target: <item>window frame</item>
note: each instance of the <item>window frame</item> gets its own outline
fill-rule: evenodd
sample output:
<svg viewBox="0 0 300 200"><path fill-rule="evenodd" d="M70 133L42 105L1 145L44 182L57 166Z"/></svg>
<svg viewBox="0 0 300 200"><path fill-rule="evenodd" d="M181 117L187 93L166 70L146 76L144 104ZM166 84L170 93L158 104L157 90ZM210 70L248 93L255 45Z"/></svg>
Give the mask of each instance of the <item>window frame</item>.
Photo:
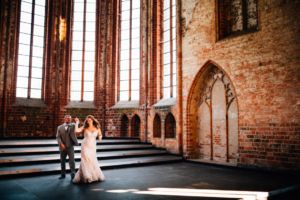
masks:
<svg viewBox="0 0 300 200"><path fill-rule="evenodd" d="M15 57L15 71L14 75L15 79L14 86L14 98L38 99L45 100L45 71L47 52L47 47L48 30L49 2L49 0L45 0L44 21L43 45L42 69L41 84L41 94L40 98L35 98L31 97L31 84L31 79L36 77L32 77L32 66L33 48L34 26L35 6L36 0L32 0L31 14L30 45L29 43L30 48L29 53L28 77L27 97L17 97L17 92L18 84L17 86L18 78L18 74L19 62L18 64L19 56L20 32L21 22L21 17L22 7L21 9L22 4L22 0L18 0L18 12L17 16L16 41L15 46L16 44Z"/></svg>

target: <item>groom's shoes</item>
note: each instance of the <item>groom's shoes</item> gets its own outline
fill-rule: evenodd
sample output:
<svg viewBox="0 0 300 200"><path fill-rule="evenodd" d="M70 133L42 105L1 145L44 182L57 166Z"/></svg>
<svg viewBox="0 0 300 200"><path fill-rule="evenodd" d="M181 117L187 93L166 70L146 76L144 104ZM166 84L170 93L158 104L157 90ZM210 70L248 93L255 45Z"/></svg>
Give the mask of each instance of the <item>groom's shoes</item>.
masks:
<svg viewBox="0 0 300 200"><path fill-rule="evenodd" d="M61 179L65 178L65 175L62 175L58 178Z"/></svg>

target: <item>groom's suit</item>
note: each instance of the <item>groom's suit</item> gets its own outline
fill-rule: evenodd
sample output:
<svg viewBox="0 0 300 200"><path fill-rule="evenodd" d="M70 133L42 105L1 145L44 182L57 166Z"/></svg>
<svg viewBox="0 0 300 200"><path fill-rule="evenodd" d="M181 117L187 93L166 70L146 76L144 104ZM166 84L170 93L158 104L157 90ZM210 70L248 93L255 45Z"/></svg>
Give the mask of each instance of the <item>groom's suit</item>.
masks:
<svg viewBox="0 0 300 200"><path fill-rule="evenodd" d="M57 132L56 138L59 145L60 154L61 164L61 175L64 176L65 176L66 173L65 168L65 163L66 157L68 154L69 160L69 164L71 172L71 176L72 178L75 174L75 169L74 150L74 145L78 147L78 143L77 138L75 132L75 125L74 123L70 123L68 124L64 124L58 127ZM66 148L66 150L62 150L61 145L62 142Z"/></svg>

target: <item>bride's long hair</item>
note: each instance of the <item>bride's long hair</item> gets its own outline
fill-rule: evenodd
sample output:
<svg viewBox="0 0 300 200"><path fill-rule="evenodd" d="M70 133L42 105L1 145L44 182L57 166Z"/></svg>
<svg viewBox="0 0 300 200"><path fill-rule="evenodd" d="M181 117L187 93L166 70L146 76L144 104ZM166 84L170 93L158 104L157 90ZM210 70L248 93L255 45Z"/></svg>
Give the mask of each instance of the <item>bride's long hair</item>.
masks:
<svg viewBox="0 0 300 200"><path fill-rule="evenodd" d="M91 120L92 118L93 124L97 129L100 128L100 123L96 120L98 119L95 119L93 115L88 115L85 120L83 125L84 129L88 128L89 127L89 123L88 125L87 121L90 117Z"/></svg>

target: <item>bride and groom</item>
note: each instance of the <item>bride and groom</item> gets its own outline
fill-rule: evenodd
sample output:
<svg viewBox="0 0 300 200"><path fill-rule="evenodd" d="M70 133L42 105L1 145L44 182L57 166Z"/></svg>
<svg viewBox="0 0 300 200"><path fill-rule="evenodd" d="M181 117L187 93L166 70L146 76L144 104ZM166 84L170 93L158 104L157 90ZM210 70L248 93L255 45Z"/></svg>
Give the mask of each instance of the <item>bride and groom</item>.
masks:
<svg viewBox="0 0 300 200"><path fill-rule="evenodd" d="M96 155L96 141L97 135L100 142L102 138L102 136L99 123L92 115L88 115L85 120L83 126L79 128L79 119L75 119L76 124L72 123L71 124L72 118L70 115L66 115L64 119L65 123L58 127L57 132L56 138L59 145L61 165L61 175L59 179L65 178L66 171L65 168L65 161L68 154L69 160L69 164L71 172L71 181L74 183L80 183L78 182L88 183L99 180L104 181L105 179L104 175L98 165L98 161ZM76 134L81 132L85 133L84 134L84 138L81 145L81 160L79 168L75 175L74 146L79 146L75 132Z"/></svg>

